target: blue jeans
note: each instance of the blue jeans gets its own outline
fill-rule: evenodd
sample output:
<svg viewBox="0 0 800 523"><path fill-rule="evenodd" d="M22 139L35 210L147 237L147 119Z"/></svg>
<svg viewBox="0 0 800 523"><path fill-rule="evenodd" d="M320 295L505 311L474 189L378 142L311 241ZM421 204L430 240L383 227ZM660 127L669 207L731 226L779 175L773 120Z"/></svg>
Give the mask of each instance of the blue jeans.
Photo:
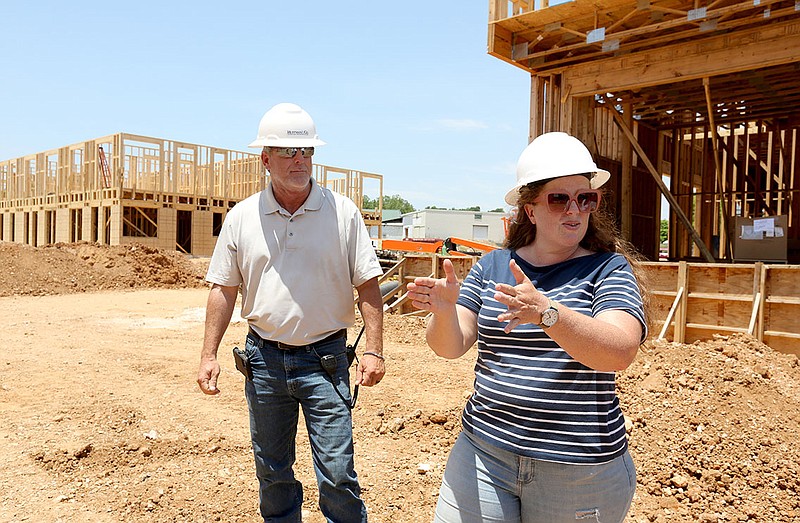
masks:
<svg viewBox="0 0 800 523"><path fill-rule="evenodd" d="M285 350L255 341L249 334L246 349L254 379L246 382L245 391L249 409L252 443L259 486L260 511L265 523L301 523L303 492L302 484L295 479L293 469L299 408L301 406L307 428L319 493L319 507L329 523L354 523L367 521L366 507L360 497L360 489L354 468L352 422L350 408L349 368L344 337L322 343L313 348ZM327 354L335 355L336 367L333 379L322 369L320 358Z"/></svg>
<svg viewBox="0 0 800 523"><path fill-rule="evenodd" d="M636 484L634 465L628 453L607 463L595 465L575 465L547 462L524 457L495 447L463 431L453 447L446 466L434 519L434 523L479 523L502 522L543 523L618 523L623 521L631 504Z"/></svg>

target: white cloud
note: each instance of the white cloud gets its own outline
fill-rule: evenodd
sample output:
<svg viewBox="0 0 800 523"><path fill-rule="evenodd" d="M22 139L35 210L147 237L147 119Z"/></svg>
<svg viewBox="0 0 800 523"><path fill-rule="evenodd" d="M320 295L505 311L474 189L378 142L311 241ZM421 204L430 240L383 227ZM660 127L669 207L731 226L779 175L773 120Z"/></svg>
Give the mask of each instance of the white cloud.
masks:
<svg viewBox="0 0 800 523"><path fill-rule="evenodd" d="M446 129L466 131L485 129L489 126L483 122L471 119L441 119L436 121L437 125Z"/></svg>
<svg viewBox="0 0 800 523"><path fill-rule="evenodd" d="M487 129L491 126L479 120L467 119L457 119L445 118L410 126L409 130L417 132L433 132L445 129L450 131L465 132Z"/></svg>

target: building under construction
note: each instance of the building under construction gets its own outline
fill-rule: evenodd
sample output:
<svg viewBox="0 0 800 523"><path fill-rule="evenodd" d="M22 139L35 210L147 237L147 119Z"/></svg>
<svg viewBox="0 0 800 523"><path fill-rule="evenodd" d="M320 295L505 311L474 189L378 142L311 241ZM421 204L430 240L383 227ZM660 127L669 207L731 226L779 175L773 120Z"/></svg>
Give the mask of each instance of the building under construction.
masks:
<svg viewBox="0 0 800 523"><path fill-rule="evenodd" d="M657 260L662 195L670 204L669 259L733 260L800 262L800 143L800 3L794 0L577 0L550 6L546 0L489 0L488 52L530 73L530 140L547 131L565 131L579 138L590 147L600 166L612 172L608 194L620 220L621 230L645 256ZM741 230L763 217L771 217L783 240L764 243L754 256Z"/></svg>
<svg viewBox="0 0 800 523"><path fill-rule="evenodd" d="M530 73L530 140L545 132L564 131L581 139L592 151L599 166L613 174L603 189L624 235L649 259L658 260L662 197L669 203L669 262L649 264L651 298L658 311L659 336L689 342L719 333L746 332L776 348L800 354L800 265L800 244L800 2L794 0L576 0L549 4L547 0L489 0L488 53Z"/></svg>
<svg viewBox="0 0 800 523"><path fill-rule="evenodd" d="M89 241L107 245L136 243L203 256L211 254L226 213L235 203L263 189L268 182L268 174L261 163L260 155L125 133L120 133L104 137L0 162L0 240L38 246L61 242ZM361 208L365 188L381 204L383 187L381 175L314 164L312 174L318 183L350 198ZM367 227L376 226L380 232L380 209L362 211Z"/></svg>

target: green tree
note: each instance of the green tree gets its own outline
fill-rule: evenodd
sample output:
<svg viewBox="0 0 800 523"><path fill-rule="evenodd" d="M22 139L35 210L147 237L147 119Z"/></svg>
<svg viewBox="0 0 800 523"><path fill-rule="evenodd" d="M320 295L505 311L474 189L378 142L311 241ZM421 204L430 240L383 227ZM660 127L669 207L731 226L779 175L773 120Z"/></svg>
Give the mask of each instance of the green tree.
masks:
<svg viewBox="0 0 800 523"><path fill-rule="evenodd" d="M661 220L660 225L660 242L663 243L668 240L669 221L667 220Z"/></svg>
<svg viewBox="0 0 800 523"><path fill-rule="evenodd" d="M471 206L473 207L469 207L457 209L452 209L454 210L469 211L476 212L480 212L481 210L480 206Z"/></svg>
<svg viewBox="0 0 800 523"><path fill-rule="evenodd" d="M502 207L498 207L498 208L493 209L487 212L504 212L504 209Z"/></svg>
<svg viewBox="0 0 800 523"><path fill-rule="evenodd" d="M397 194L398 195L384 196L383 199L383 209L389 209L400 210L402 214L415 211L415 209L412 204Z"/></svg>
<svg viewBox="0 0 800 523"><path fill-rule="evenodd" d="M373 199L371 198L367 195L363 195L362 204L362 208L365 209L377 209L378 207L378 200L377 198Z"/></svg>
<svg viewBox="0 0 800 523"><path fill-rule="evenodd" d="M383 209L388 209L399 210L403 213L411 212L415 210L412 204L399 195L383 196ZM362 202L362 209L378 209L378 198L371 198L367 195L363 195Z"/></svg>

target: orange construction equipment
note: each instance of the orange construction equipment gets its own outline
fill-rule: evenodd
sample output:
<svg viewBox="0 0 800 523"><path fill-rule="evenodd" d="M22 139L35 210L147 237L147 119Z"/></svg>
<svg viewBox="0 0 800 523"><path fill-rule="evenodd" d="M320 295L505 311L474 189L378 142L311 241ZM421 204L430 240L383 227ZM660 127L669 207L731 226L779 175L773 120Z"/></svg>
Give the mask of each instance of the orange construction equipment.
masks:
<svg viewBox="0 0 800 523"><path fill-rule="evenodd" d="M473 252L485 253L499 248L493 245L455 237L450 237L443 240L439 239L413 239L397 240L385 239L381 241L381 249L385 250L411 252L438 254L442 254L454 256L469 256L474 254L461 252L456 249L460 246L469 249Z"/></svg>
<svg viewBox="0 0 800 523"><path fill-rule="evenodd" d="M457 247L460 246L484 253L489 252L498 248L497 246L463 238L451 237L444 240L444 248L447 252L447 254L456 254L454 253L462 254L457 251Z"/></svg>
<svg viewBox="0 0 800 523"><path fill-rule="evenodd" d="M399 240L383 239L381 242L381 248L385 250L414 252L431 253L439 253L444 242L445 241L433 239L429 240L425 239L411 239Z"/></svg>

